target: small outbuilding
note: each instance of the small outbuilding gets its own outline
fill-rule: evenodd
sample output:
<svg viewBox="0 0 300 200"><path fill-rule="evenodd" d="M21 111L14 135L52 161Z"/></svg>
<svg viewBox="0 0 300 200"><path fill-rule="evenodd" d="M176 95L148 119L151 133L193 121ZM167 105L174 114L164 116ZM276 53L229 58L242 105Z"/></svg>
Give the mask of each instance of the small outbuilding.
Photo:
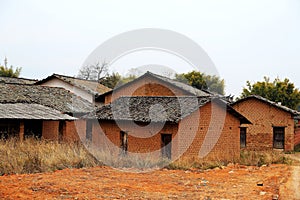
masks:
<svg viewBox="0 0 300 200"><path fill-rule="evenodd" d="M243 115L252 122L252 124L242 125L240 128L240 144L241 148L251 150L270 150L277 149L287 151L292 151L294 148L295 126L294 118L300 114L298 111L289 108L284 106L279 103L276 103L257 95L252 95L245 98L239 100L231 104L233 108Z"/></svg>

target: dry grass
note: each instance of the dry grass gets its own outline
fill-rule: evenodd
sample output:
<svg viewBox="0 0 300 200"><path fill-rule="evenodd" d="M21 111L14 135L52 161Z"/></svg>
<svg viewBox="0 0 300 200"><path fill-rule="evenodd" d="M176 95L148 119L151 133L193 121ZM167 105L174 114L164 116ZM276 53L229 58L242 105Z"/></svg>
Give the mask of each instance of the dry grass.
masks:
<svg viewBox="0 0 300 200"><path fill-rule="evenodd" d="M237 162L242 165L248 165L259 166L273 164L292 164L292 160L286 156L285 155L283 152L269 151L241 151L240 159Z"/></svg>
<svg viewBox="0 0 300 200"><path fill-rule="evenodd" d="M96 159L87 152L83 145L75 143L60 143L52 141L38 140L29 138L21 142L15 139L10 139L5 141L1 140L0 143L0 175L6 174L21 173L34 173L51 171L58 170L66 168L73 168L90 167L95 166L100 164Z"/></svg>
<svg viewBox="0 0 300 200"><path fill-rule="evenodd" d="M229 163L238 163L242 165L251 165L258 166L276 163L291 164L292 160L286 157L283 153L271 151L242 151L239 159L237 160L224 161L217 159L213 161L207 161L197 158L181 158L171 163L169 160L161 159L143 155L142 157L138 155L130 156L121 156L116 153L112 153L100 151L94 151L92 156L81 143L59 143L55 141L38 140L30 138L21 142L16 139L11 139L4 141L0 139L0 175L7 174L35 173L53 171L68 168L75 168L90 167L102 165L106 165L117 168L132 168L146 170L157 168L180 169L185 170L193 168L202 169L208 169L225 166Z"/></svg>

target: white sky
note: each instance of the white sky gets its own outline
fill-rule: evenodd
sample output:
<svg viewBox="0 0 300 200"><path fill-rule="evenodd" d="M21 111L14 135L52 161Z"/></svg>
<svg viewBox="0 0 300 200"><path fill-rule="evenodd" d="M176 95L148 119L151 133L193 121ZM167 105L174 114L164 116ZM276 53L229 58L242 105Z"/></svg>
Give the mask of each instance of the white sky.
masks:
<svg viewBox="0 0 300 200"><path fill-rule="evenodd" d="M53 73L59 73L72 76L77 74L79 69L85 60L95 48L110 38L124 32L142 28L155 28L168 29L185 35L200 45L214 62L220 76L226 80L226 94L239 95L248 80L252 82L262 80L264 76L283 78L287 77L299 88L300 82L300 1L296 0L242 1L234 1L230 0L224 1L185 1L163 0L142 1L138 0L76 1L0 0L0 63L3 64L3 60L6 55L10 65L22 67L21 77L42 79ZM184 65L181 61L173 62L174 66L169 66L181 72L188 68L174 65ZM149 64L165 64L160 56L156 58L159 62L155 60ZM135 58L143 59L143 56L131 56ZM156 56L151 55L152 60ZM117 62L119 66L123 62Z"/></svg>

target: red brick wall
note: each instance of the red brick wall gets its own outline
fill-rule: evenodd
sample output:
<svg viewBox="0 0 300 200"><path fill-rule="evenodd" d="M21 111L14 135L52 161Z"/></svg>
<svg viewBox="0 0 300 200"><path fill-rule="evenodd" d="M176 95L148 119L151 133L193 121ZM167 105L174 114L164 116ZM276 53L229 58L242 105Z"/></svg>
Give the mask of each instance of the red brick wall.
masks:
<svg viewBox="0 0 300 200"><path fill-rule="evenodd" d="M151 77L145 77L145 78L138 80L128 84L121 89L119 90L115 90L112 95L110 92L105 98L105 104L107 104L120 97L121 96L186 96L186 95L190 96L191 94L170 84L168 84L164 82Z"/></svg>
<svg viewBox="0 0 300 200"><path fill-rule="evenodd" d="M251 98L236 104L234 106L235 109L242 114L252 122L252 125L247 125L246 140L246 149L253 150L269 150L273 149L273 127L280 126L285 128L285 143L284 150L287 151L293 150L294 146L294 121L290 113L284 111L280 109L254 98Z"/></svg>
<svg viewBox="0 0 300 200"><path fill-rule="evenodd" d="M203 144L204 138L208 131L211 117L212 106L211 102L200 109L200 121L197 120L197 112L199 115L199 110L193 113L181 121L178 128L178 124L167 123L159 132L156 132L154 127L159 127L161 124L156 124L150 128L137 130L139 129L125 122L120 125L123 131L128 131L128 152L140 152L144 153L149 152L154 152L154 155L161 156L161 134L167 133L168 134L172 134L172 159L177 158L184 152L183 156L188 157L198 157L201 145ZM239 127L240 123L239 120L224 110L218 105L214 104L214 117L211 119L215 122L210 129L213 133L211 137L215 137L214 131L221 131L219 140L216 140L216 145L205 158L212 159L231 160L238 157L240 152L239 135ZM93 124L93 139L92 137L93 144L99 147L103 147L113 153L117 153L118 153L119 149L115 149L117 152L114 151L114 146L120 147L120 132L121 130L115 122L111 121L100 120L100 126L97 122ZM138 135L142 135L146 138L139 138L132 135L133 133ZM223 112L225 123L223 128L223 121L220 117ZM205 143L204 148L207 144L208 146L213 144ZM194 138L193 134L195 134L195 140Z"/></svg>
<svg viewBox="0 0 300 200"><path fill-rule="evenodd" d="M79 141L81 137L85 139L86 125L86 124L85 120L77 120L75 121L64 121L63 130L62 140L65 141ZM59 121L43 121L42 137L45 139L56 140L60 139L59 138Z"/></svg>
<svg viewBox="0 0 300 200"><path fill-rule="evenodd" d="M197 124L199 113L195 112L182 120L179 125L180 135L178 143L179 143L179 148L183 149L187 149L184 154L183 156L193 156L207 159L212 160L232 160L236 158L239 158L240 154L239 130L240 122L238 119L228 112L226 112L226 108L215 103L209 103L204 106L200 108L200 120ZM197 132L191 145L187 148L187 144L189 143L190 136L193 132Z"/></svg>
<svg viewBox="0 0 300 200"><path fill-rule="evenodd" d="M163 126L163 124L156 123L155 122L151 128L138 128L134 126L127 122L118 122L121 124L120 127L113 121L108 121L102 120L98 123L93 123L93 132L92 143L101 149L103 148L106 152L108 150L115 154L119 154L119 148L121 144L120 131L124 131L128 133L128 152L135 153L149 153L154 152L155 157L162 155L160 151L161 145L161 134L164 133L168 134L172 134L172 137L175 137L177 132L177 124L170 124L168 123ZM162 126L162 131L159 127ZM155 131L158 130L159 132Z"/></svg>
<svg viewBox="0 0 300 200"><path fill-rule="evenodd" d="M58 140L59 125L59 121L43 121L42 136L42 138L47 139L54 140Z"/></svg>
<svg viewBox="0 0 300 200"><path fill-rule="evenodd" d="M86 121L84 120L77 120L73 121L66 121L65 124L65 131L63 135L63 140L68 141L79 141L81 138L84 142L86 134Z"/></svg>
<svg viewBox="0 0 300 200"><path fill-rule="evenodd" d="M300 144L300 121L299 119L297 126L297 127L295 131L294 140L294 144L295 146L299 144Z"/></svg>

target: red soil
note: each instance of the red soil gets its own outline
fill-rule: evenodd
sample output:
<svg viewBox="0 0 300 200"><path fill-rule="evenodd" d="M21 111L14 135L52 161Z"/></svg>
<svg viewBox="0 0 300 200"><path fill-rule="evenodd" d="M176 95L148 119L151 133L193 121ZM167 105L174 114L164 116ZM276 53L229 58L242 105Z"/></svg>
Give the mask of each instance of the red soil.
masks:
<svg viewBox="0 0 300 200"><path fill-rule="evenodd" d="M179 170L169 170L163 169L145 173L136 173L124 172L107 167L100 167L81 169L67 169L49 173L0 176L0 199L208 199L272 199L272 196L280 193L278 188L286 183L290 173L290 167L286 165L275 165L260 167L248 167L237 165L233 165L220 169L216 169L203 171L199 170L191 170L187 171ZM262 183L264 186L258 186L257 183Z"/></svg>

